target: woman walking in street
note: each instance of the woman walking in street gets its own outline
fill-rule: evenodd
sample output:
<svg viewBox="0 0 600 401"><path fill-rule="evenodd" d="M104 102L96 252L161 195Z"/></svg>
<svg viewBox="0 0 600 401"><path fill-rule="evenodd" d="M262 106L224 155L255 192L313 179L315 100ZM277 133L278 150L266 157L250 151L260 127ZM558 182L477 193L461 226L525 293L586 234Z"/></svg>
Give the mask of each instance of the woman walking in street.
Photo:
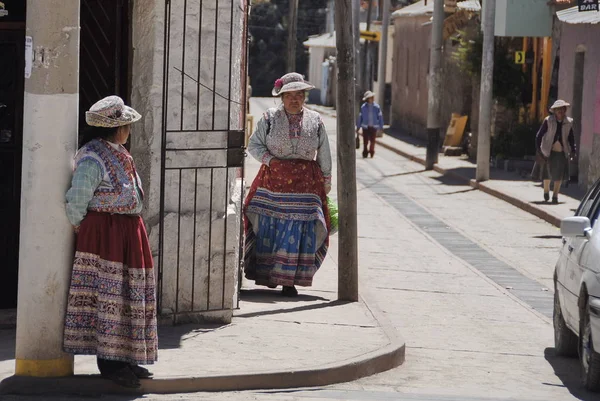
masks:
<svg viewBox="0 0 600 401"><path fill-rule="evenodd" d="M132 157L124 147L130 133L130 125L142 118L135 110L125 105L118 96L109 96L93 105L86 114L86 122L91 128L84 138L85 143L75 155L75 169L71 187L66 194L66 213L78 236L69 292L64 332L64 352L75 354L96 355L101 375L124 387L140 388L140 379L152 377L152 373L138 365L153 364L157 359L157 331L154 269L145 226L140 215L142 211L143 190Z"/></svg>
<svg viewBox="0 0 600 401"><path fill-rule="evenodd" d="M554 182L552 201L553 205L558 203L558 195L561 187L562 181L569 179L569 163L571 158L575 157L576 149L572 125L573 125L573 119L566 116L567 108L571 105L563 100L557 100L550 109L550 115L545 119L536 136L536 148L538 152L538 156L541 179L543 180L544 201L548 202L550 198L549 194L551 181Z"/></svg>
<svg viewBox="0 0 600 401"><path fill-rule="evenodd" d="M276 80L272 95L281 97L282 103L279 107L268 109L258 122L256 130L249 141L248 151L262 165L252 185L244 205L245 241L245 276L257 284L275 288L281 284L283 296L298 296L296 286L311 286L313 277L325 258L328 247L330 226L326 195L331 189L331 154L326 130L319 114L304 107L306 92L315 87L297 73L289 73Z"/></svg>
<svg viewBox="0 0 600 401"><path fill-rule="evenodd" d="M366 158L369 154L373 159L375 151L376 135L378 131L382 131L384 124L382 112L380 106L374 102L375 93L368 91L364 94L363 101L365 102L361 107L357 124L357 133L360 128L362 128L363 140L364 145L363 154L363 158Z"/></svg>

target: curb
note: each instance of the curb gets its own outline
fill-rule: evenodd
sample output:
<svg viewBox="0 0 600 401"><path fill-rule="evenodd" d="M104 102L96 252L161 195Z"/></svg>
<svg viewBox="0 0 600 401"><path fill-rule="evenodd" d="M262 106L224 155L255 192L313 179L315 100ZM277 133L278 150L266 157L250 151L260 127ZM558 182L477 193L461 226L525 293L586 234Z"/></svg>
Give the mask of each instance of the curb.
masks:
<svg viewBox="0 0 600 401"><path fill-rule="evenodd" d="M465 182L472 187L500 199L549 223L560 229L561 219L527 202L492 188L488 185L482 182L478 182L474 180L457 173L449 171L434 164L434 170L443 175ZM419 164L426 165L424 158L413 155L377 140L376 142L382 147Z"/></svg>
<svg viewBox="0 0 600 401"><path fill-rule="evenodd" d="M382 312L372 303L367 301L371 298L362 294L361 300L383 330L388 339L388 345L376 350L350 359L321 366L293 371L270 371L248 374L214 375L198 377L177 377L160 379L142 380L142 388L133 390L121 387L96 375L86 375L57 378L38 378L19 376L10 377L0 382L0 394L31 395L77 395L122 394L140 395L149 393L162 394L201 392L241 391L265 389L279 389L322 386L351 381L392 369L401 365L405 359L405 343Z"/></svg>

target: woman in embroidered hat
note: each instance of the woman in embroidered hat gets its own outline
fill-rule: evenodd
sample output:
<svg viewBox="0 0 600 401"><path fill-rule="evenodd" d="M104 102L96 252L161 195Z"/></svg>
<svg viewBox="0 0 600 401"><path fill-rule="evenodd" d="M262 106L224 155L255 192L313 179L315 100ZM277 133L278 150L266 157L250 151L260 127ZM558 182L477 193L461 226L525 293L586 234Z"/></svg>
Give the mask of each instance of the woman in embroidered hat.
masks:
<svg viewBox="0 0 600 401"><path fill-rule="evenodd" d="M130 134L130 125L141 118L140 114L124 104L122 98L110 96L94 104L86 114L86 122L90 126L83 145L75 155L75 169L71 186L66 195L66 209L67 215L77 234L77 240L64 331L64 351L73 354L96 355L101 375L125 387L140 388L140 379L152 377L152 373L138 365L153 364L157 358L157 331L155 289L153 262L145 227L141 217L143 194L141 183L131 156L124 146Z"/></svg>
<svg viewBox="0 0 600 401"><path fill-rule="evenodd" d="M551 181L554 181L552 203L557 205L559 192L563 180L569 180L569 163L571 158L575 157L576 149L572 125L573 125L573 119L566 116L567 108L571 105L563 100L557 100L550 109L550 115L545 119L536 136L536 147L538 154L538 158L534 172L538 167L540 177L543 181L544 200L548 202L550 198L549 194Z"/></svg>
<svg viewBox="0 0 600 401"><path fill-rule="evenodd" d="M281 284L283 296L298 296L296 286L311 286L313 278L325 257L329 241L330 222L326 195L331 189L331 172L332 166L330 149L325 127L318 113L304 108L306 92L315 87L297 73L289 73L275 81L272 96L281 96L283 102L279 107L268 109L258 123L256 130L249 141L248 152L263 164L252 185L244 205L245 241L245 276L258 284L275 288Z"/></svg>

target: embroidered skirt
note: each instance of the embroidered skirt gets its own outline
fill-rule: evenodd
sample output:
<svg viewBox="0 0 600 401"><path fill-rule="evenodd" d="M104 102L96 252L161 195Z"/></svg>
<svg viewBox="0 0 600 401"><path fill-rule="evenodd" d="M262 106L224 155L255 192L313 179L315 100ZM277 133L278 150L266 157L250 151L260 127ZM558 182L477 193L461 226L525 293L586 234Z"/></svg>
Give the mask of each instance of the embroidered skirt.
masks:
<svg viewBox="0 0 600 401"><path fill-rule="evenodd" d="M259 285L311 286L313 277L321 265L327 253L330 227L323 176L320 168L316 162L301 160L273 160L270 167L263 165L253 183L244 204L245 244L245 276Z"/></svg>
<svg viewBox="0 0 600 401"><path fill-rule="evenodd" d="M157 332L155 282L152 257L144 224L141 217L116 214L89 212L80 226L75 254L64 329L64 351L74 354L96 355L100 358L137 364L153 364L157 359L158 338Z"/></svg>

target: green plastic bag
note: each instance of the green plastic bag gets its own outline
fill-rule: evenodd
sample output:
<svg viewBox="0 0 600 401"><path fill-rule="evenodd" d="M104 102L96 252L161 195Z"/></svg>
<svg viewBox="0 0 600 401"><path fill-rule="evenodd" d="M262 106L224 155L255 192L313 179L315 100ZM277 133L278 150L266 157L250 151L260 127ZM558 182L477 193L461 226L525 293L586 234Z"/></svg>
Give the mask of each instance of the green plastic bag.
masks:
<svg viewBox="0 0 600 401"><path fill-rule="evenodd" d="M336 203L329 197L327 197L327 202L329 211L331 228L330 233L330 235L333 235L337 233L339 228L338 212L338 208Z"/></svg>

